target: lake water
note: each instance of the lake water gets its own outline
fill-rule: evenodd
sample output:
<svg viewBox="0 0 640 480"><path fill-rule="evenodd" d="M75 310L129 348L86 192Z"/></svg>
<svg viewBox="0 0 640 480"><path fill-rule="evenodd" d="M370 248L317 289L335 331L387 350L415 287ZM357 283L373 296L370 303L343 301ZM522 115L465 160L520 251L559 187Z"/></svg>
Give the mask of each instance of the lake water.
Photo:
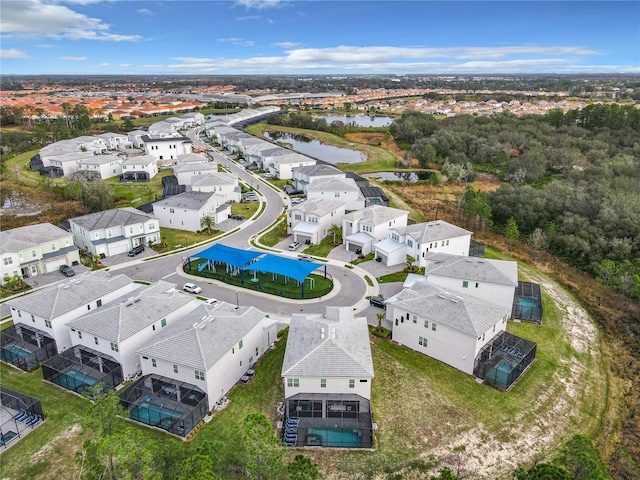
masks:
<svg viewBox="0 0 640 480"><path fill-rule="evenodd" d="M330 114L328 115L315 115L314 118L323 118L330 124L336 121L340 121L347 125L352 123L360 127L382 127L389 126L394 120L393 118L386 116L371 116L363 114L345 115L347 114L341 115Z"/></svg>
<svg viewBox="0 0 640 480"><path fill-rule="evenodd" d="M381 172L378 172L366 174L361 175L364 177L371 178L375 178L384 181L413 182L414 183L420 180L428 180L433 177L434 173L430 172L392 172L385 171Z"/></svg>
<svg viewBox="0 0 640 480"><path fill-rule="evenodd" d="M358 163L366 160L366 156L361 152L354 150L327 145L315 139L302 135L292 134L284 132L265 132L265 137L273 141L288 144L294 151L331 164L344 163Z"/></svg>

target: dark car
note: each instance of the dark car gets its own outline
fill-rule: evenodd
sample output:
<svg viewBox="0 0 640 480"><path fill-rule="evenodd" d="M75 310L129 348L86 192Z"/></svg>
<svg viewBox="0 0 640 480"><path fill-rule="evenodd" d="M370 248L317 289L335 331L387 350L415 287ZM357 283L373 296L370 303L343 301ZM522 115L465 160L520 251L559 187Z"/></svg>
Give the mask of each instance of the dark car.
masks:
<svg viewBox="0 0 640 480"><path fill-rule="evenodd" d="M137 255L143 252L144 251L144 247L143 245L139 245L134 247L128 252L128 256L132 257Z"/></svg>
<svg viewBox="0 0 640 480"><path fill-rule="evenodd" d="M70 267L67 265L62 265L59 267L59 271L68 277L71 277L75 275L75 271Z"/></svg>
<svg viewBox="0 0 640 480"><path fill-rule="evenodd" d="M376 307L386 309L386 302L383 296L378 295L376 296L372 296L370 299L370 304Z"/></svg>

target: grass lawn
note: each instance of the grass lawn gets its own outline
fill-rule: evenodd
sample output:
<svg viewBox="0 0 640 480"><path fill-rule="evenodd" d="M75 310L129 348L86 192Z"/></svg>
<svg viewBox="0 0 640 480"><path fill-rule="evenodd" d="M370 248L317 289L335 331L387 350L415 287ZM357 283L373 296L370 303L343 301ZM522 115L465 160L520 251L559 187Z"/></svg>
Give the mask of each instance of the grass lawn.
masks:
<svg viewBox="0 0 640 480"><path fill-rule="evenodd" d="M260 239L261 243L267 246L272 247L288 236L287 230L286 217L282 217L282 220L278 222L277 226L273 229L263 235Z"/></svg>
<svg viewBox="0 0 640 480"><path fill-rule="evenodd" d="M273 185L279 189L282 190L284 186L288 184L292 186L292 180L288 179L284 180L276 179L266 179L267 182Z"/></svg>
<svg viewBox="0 0 640 480"><path fill-rule="evenodd" d="M235 203L231 204L231 213L236 214L243 215L247 219L251 217L257 211L260 204L259 202L248 202L246 203Z"/></svg>
<svg viewBox="0 0 640 480"><path fill-rule="evenodd" d="M162 243L166 245L166 250L172 250L176 248L186 247L187 246L204 241L218 235L223 232L212 229L211 234L190 232L183 230L172 229L161 227L160 230Z"/></svg>
<svg viewBox="0 0 640 480"><path fill-rule="evenodd" d="M6 160L6 174L18 183L22 183L33 186L39 185L41 178L42 178L37 171L30 170L29 165L30 159L40 151L38 150L31 151L28 151Z"/></svg>
<svg viewBox="0 0 640 480"><path fill-rule="evenodd" d="M107 179L105 183L110 186L118 207L135 207L161 198L163 190L162 183L162 177L173 174L172 170L162 170L148 182L131 182L121 183L118 176Z"/></svg>
<svg viewBox="0 0 640 480"><path fill-rule="evenodd" d="M378 283L404 282L406 279L408 275L408 273L402 272L394 272L396 273L387 274L377 278Z"/></svg>
<svg viewBox="0 0 640 480"><path fill-rule="evenodd" d="M322 257L326 257L334 248L342 243L342 236L336 236L336 243L333 242L333 235L331 234L326 237L318 244L307 247L303 252L306 254Z"/></svg>

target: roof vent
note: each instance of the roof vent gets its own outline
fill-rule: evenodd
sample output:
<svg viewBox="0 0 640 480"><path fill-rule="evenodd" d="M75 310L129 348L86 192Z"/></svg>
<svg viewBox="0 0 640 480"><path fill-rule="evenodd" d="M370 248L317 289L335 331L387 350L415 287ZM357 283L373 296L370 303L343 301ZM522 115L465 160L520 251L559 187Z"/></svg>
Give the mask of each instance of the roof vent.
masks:
<svg viewBox="0 0 640 480"><path fill-rule="evenodd" d="M62 286L62 288L67 289L70 287L70 284L66 284Z"/></svg>
<svg viewBox="0 0 640 480"><path fill-rule="evenodd" d="M442 294L438 294L439 299L440 298L444 298L442 299L446 298L445 295Z"/></svg>
<svg viewBox="0 0 640 480"><path fill-rule="evenodd" d="M448 299L453 303L458 303L458 300L453 298Z"/></svg>
<svg viewBox="0 0 640 480"><path fill-rule="evenodd" d="M138 297L135 301L134 299L134 303L137 303L141 301L140 297L139 299Z"/></svg>
<svg viewBox="0 0 640 480"><path fill-rule="evenodd" d="M192 327L194 328L198 326L198 323L197 322L193 324Z"/></svg>
<svg viewBox="0 0 640 480"><path fill-rule="evenodd" d="M201 328L201 330L205 328L208 324L207 322L203 322L199 327L200 330Z"/></svg>
<svg viewBox="0 0 640 480"><path fill-rule="evenodd" d="M207 315L203 315L205 316L202 316L200 320L201 320L201 321L206 319L207 317Z"/></svg>
<svg viewBox="0 0 640 480"><path fill-rule="evenodd" d="M132 303L128 303L124 306L128 307L132 305Z"/></svg>

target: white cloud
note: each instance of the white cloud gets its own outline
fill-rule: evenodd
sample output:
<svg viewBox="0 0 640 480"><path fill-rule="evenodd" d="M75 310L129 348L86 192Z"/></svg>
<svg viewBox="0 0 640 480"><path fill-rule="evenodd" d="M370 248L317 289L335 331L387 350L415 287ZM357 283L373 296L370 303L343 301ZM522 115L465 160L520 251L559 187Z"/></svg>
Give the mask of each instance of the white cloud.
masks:
<svg viewBox="0 0 640 480"><path fill-rule="evenodd" d="M36 44L35 47L42 48L54 48L55 46L56 45L48 44Z"/></svg>
<svg viewBox="0 0 640 480"><path fill-rule="evenodd" d="M156 15L154 14L156 13L151 10L145 8L141 8L136 10L137 13L143 15L151 16Z"/></svg>
<svg viewBox="0 0 640 480"><path fill-rule="evenodd" d="M133 65L128 63L124 63L122 64L118 64L118 67L130 67Z"/></svg>
<svg viewBox="0 0 640 480"><path fill-rule="evenodd" d="M65 6L46 3L42 0L10 0L3 2L2 15L0 19L0 31L3 36L45 36L58 39L63 38L76 40L135 41L142 39L139 35L126 35L110 32L110 26L99 19L86 16Z"/></svg>
<svg viewBox="0 0 640 480"><path fill-rule="evenodd" d="M0 49L0 58L7 59L24 59L29 58L27 54L24 52L20 50L16 49Z"/></svg>
<svg viewBox="0 0 640 480"><path fill-rule="evenodd" d="M220 42L225 43L229 43L234 45L245 46L253 46L254 42L249 40L245 40L241 38L233 37L229 37L231 38L218 38L217 41Z"/></svg>
<svg viewBox="0 0 640 480"><path fill-rule="evenodd" d="M246 16L236 17L236 20L239 21L259 20L260 20L261 17L257 15L249 15L251 16Z"/></svg>
<svg viewBox="0 0 640 480"><path fill-rule="evenodd" d="M102 63L101 63L97 66L106 67L110 66L113 64L108 62L104 62Z"/></svg>
<svg viewBox="0 0 640 480"><path fill-rule="evenodd" d="M62 56L57 58L60 60L69 61L86 61L87 59L87 57L79 56L80 57L72 56Z"/></svg>
<svg viewBox="0 0 640 480"><path fill-rule="evenodd" d="M257 9L259 10L277 7L284 3L280 0L236 0L236 5L250 9Z"/></svg>
<svg viewBox="0 0 640 480"><path fill-rule="evenodd" d="M277 43L272 43L271 46L278 47L286 49L288 49L302 46L302 43L298 42L275 42Z"/></svg>

